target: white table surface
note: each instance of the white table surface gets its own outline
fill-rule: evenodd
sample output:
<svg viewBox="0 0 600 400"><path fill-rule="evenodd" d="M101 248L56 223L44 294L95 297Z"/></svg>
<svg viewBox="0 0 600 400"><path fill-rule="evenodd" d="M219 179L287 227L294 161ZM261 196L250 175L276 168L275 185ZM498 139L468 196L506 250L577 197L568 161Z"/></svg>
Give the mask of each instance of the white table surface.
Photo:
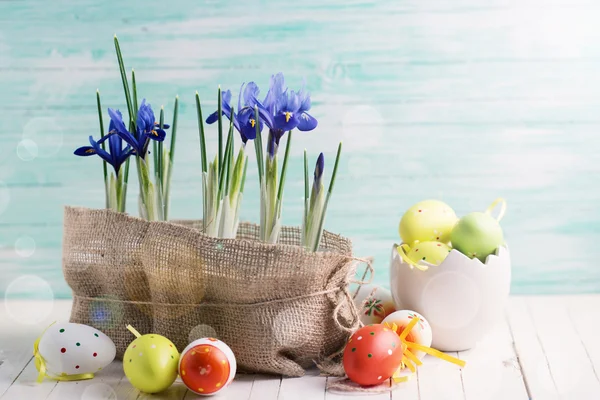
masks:
<svg viewBox="0 0 600 400"><path fill-rule="evenodd" d="M327 380L336 378L321 377L315 370L300 378L286 378L258 375L239 375L228 388L212 398L237 400L242 399L270 400L367 398L375 400L391 399L406 400L441 400L450 399L473 400L496 399L500 400L559 399L600 400L600 334L600 296L559 296L511 297L505 318L475 349L458 353L448 353L467 361L466 367L461 370L458 366L427 356L413 379L384 394L355 395L334 393L326 390ZM55 321L68 321L71 301L40 302L26 301L11 301L0 304L0 400L58 399L62 400L123 399L192 399L201 397L189 392L179 380L169 389L161 394L146 395L133 388L124 376L121 363L117 360L91 380L75 382L58 382L47 380L40 384L34 383L37 373L32 357L33 342L46 326Z"/></svg>

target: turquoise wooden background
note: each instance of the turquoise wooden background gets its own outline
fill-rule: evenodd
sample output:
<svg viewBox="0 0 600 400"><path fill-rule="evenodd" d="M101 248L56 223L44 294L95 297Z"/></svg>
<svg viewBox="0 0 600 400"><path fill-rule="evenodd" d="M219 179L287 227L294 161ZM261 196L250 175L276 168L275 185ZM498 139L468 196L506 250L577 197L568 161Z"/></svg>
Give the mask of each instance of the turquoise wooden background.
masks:
<svg viewBox="0 0 600 400"><path fill-rule="evenodd" d="M214 110L217 85L237 91L241 82L255 80L265 91L270 74L283 71L290 86L299 88L304 77L313 98L312 114L321 121L317 130L294 136L293 158L286 193L284 223L300 223L302 186L301 151L307 147L312 161L323 150L330 173L337 142L344 141L343 161L325 227L353 238L357 256L376 256L376 281L387 286L389 252L398 237L397 224L404 210L416 201L434 197L448 202L459 215L485 208L498 195L508 199L508 212L502 224L513 255L513 293L567 293L600 291L600 184L600 4L593 0L454 0L408 1L312 0L293 2L271 0L235 2L213 1L152 2L42 1L0 1L0 107L2 119L0 154L0 292L13 297L45 294L43 282L48 282L56 298L71 296L61 274L62 207L67 204L94 207L103 207L100 160L74 157L72 151L98 132L94 91L100 88L104 106L125 109L112 40L118 33L128 68L135 67L141 93L156 109L164 103L169 120L174 96L180 94L181 110L176 163L173 176L172 215L175 219L201 217L200 161L193 96L197 89L205 100L205 113ZM242 218L256 221L258 200L255 168L250 169ZM136 182L134 173L127 209L136 214Z"/></svg>

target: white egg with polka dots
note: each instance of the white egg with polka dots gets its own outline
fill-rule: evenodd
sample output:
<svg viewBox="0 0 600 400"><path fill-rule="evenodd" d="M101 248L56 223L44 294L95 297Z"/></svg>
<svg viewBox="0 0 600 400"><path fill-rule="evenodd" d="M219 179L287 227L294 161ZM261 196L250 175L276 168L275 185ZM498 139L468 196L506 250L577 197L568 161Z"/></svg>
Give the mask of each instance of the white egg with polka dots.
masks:
<svg viewBox="0 0 600 400"><path fill-rule="evenodd" d="M116 348L112 340L102 332L90 326L74 323L55 323L46 329L42 335L36 342L34 346L34 351L36 362L36 367L40 373L51 378L82 379L92 378L94 374L106 367L114 360L116 353Z"/></svg>

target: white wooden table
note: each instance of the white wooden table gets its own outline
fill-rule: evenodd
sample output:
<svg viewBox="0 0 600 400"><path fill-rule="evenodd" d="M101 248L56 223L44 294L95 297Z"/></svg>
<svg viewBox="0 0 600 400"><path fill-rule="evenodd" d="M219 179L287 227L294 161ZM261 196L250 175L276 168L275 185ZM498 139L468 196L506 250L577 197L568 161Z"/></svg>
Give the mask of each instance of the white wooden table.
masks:
<svg viewBox="0 0 600 400"><path fill-rule="evenodd" d="M311 372L304 377L283 379L267 376L238 375L230 387L213 398L238 400L243 399L269 400L366 398L375 400L392 399L444 400L449 399L484 400L559 399L600 400L600 296L536 297L511 297L506 316L478 347L469 351L451 354L467 361L464 369L428 356L414 379L400 386L391 393L363 395L338 394L325 390L328 378L318 376L317 372ZM57 301L52 304L35 302L5 302L0 308L0 400L57 399L61 400L122 399L190 399L199 398L178 381L167 391L157 395L146 395L133 388L123 374L121 363L116 361L90 381L66 382L45 381L41 384L34 384L37 374L32 357L33 341L50 322L68 320L71 301Z"/></svg>

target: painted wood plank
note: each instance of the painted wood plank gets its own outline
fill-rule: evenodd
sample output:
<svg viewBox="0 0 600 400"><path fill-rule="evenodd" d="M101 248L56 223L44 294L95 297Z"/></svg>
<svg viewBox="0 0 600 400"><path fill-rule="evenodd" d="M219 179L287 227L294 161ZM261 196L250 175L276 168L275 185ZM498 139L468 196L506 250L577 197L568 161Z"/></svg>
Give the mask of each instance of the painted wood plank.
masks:
<svg viewBox="0 0 600 400"><path fill-rule="evenodd" d="M306 399L325 400L326 396L325 390L326 386L327 378L323 376L320 376L318 370L310 370L302 377L282 379L278 400L301 400Z"/></svg>
<svg viewBox="0 0 600 400"><path fill-rule="evenodd" d="M419 370L417 373L411 376L410 380L397 386L392 392L392 399L395 400L405 400L403 399L411 400L415 399L416 400L420 399L419 386L418 380L419 378Z"/></svg>
<svg viewBox="0 0 600 400"><path fill-rule="evenodd" d="M281 383L281 378L265 375L256 375L253 383L252 390L249 400L277 400L279 395Z"/></svg>
<svg viewBox="0 0 600 400"><path fill-rule="evenodd" d="M389 400L393 397L391 392L377 393L357 393L336 391L332 390L327 390L325 398L328 400L339 400L361 398L366 398L376 400ZM339 379L329 377L328 379ZM407 400L411 400L413 399L407 398Z"/></svg>
<svg viewBox="0 0 600 400"><path fill-rule="evenodd" d="M531 316L527 302L527 297L510 297L508 305L508 318L516 352L529 395L533 399L547 399L551 400L560 398L553 375L549 367L548 361Z"/></svg>
<svg viewBox="0 0 600 400"><path fill-rule="evenodd" d="M176 381L174 384L164 391L156 394L139 393L137 400L152 400L158 398L166 400L181 400L187 398L187 394L190 393L185 385L180 381ZM192 399L196 398L196 396L193 396Z"/></svg>
<svg viewBox="0 0 600 400"><path fill-rule="evenodd" d="M48 397L48 400L81 400L104 399L118 399L114 389L123 378L122 364L119 362L114 362L98 373L91 380L68 382L58 382L56 386Z"/></svg>
<svg viewBox="0 0 600 400"><path fill-rule="evenodd" d="M581 340L583 346L592 364L594 372L597 378L600 376L600 340L598 340L598 332L600 329L600 298L597 296L584 295L582 296L573 296L567 299L568 310L574 329Z"/></svg>
<svg viewBox="0 0 600 400"><path fill-rule="evenodd" d="M247 400L250 398L252 390L255 377L253 374L237 374L237 375L233 382L225 389L217 395L219 399L226 400ZM191 396L189 390L186 396L186 400Z"/></svg>
<svg viewBox="0 0 600 400"><path fill-rule="evenodd" d="M253 375L238 374L231 384L220 392L211 396L220 399L229 399L233 400L238 399L243 400L247 400L250 396L254 379ZM194 393L188 389L184 396L184 400L197 399L201 399L206 397Z"/></svg>
<svg viewBox="0 0 600 400"><path fill-rule="evenodd" d="M29 347L25 348L17 346L13 343L9 343L5 341L1 341L5 344L4 346L7 347L0 350L0 361L2 362L0 365L0 398L7 391L32 359L32 348ZM9 350L9 346L14 348L13 350Z"/></svg>
<svg viewBox="0 0 600 400"><path fill-rule="evenodd" d="M517 400L528 400L529 398L525 385L524 379L519 366L507 320L503 319L497 325L475 348L459 353L459 357L467 362L462 371L462 377L466 400L502 400L506 399Z"/></svg>
<svg viewBox="0 0 600 400"><path fill-rule="evenodd" d="M531 311L532 320L548 362L555 383L560 396L564 398L583 399L600 399L600 382L594 372L593 365L569 316L565 299L560 297L545 297L528 297L526 301Z"/></svg>
<svg viewBox="0 0 600 400"><path fill-rule="evenodd" d="M418 368L418 381L420 400L452 400L459 399L463 400L465 396L462 378L461 369L457 365L446 362L434 357L426 356L423 361L423 365ZM454 352L448 352L448 354L454 357L458 357L458 353Z"/></svg>
<svg viewBox="0 0 600 400"><path fill-rule="evenodd" d="M36 383L38 372L35 367L36 366L32 358L25 368L8 390L0 397L0 399L12 400L29 399L45 399L56 388L57 382L50 380L46 380L40 384Z"/></svg>

